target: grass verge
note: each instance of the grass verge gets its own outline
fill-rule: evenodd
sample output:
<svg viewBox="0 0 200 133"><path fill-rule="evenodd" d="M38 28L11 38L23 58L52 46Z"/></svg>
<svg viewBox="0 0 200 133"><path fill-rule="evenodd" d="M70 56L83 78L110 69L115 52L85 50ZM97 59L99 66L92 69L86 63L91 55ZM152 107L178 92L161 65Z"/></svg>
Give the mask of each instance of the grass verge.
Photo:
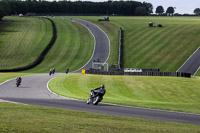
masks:
<svg viewBox="0 0 200 133"><path fill-rule="evenodd" d="M106 76L98 75L70 74L68 75L60 76L52 80L49 84L50 89L60 95L66 96L67 97L85 100L89 97L90 90L98 87L102 84L105 84L107 92L105 94L103 102L133 106L157 109L176 111L194 113L200 114L200 105L199 103L200 99L199 95L200 95L200 77L188 78L166 77L157 77L123 76Z"/></svg>
<svg viewBox="0 0 200 133"><path fill-rule="evenodd" d="M0 83L5 82L7 80L21 76L24 76L31 75L31 73L0 73Z"/></svg>
<svg viewBox="0 0 200 133"><path fill-rule="evenodd" d="M122 117L111 116L99 114L94 114L85 112L71 111L64 109L49 108L45 107L31 106L16 104L4 103L0 103L0 121L1 119L0 128L0 132L7 132L12 133L16 132L43 133L60 133L69 132L73 133L78 132L84 133L103 132L109 133L110 132L126 133L135 132L146 132L153 133L157 132L164 133L174 132L179 133L196 133L200 131L200 126L173 123L169 123L157 121L138 119L134 118Z"/></svg>

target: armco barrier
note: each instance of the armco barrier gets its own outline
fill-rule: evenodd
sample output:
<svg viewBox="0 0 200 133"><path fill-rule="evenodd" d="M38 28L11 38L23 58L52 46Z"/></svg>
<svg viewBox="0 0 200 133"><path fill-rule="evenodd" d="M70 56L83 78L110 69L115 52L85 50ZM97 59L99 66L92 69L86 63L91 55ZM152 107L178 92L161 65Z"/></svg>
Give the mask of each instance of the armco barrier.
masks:
<svg viewBox="0 0 200 133"><path fill-rule="evenodd" d="M162 72L154 71L138 72L132 72L116 71L103 71L95 69L89 69L88 71L87 69L85 73L88 74L92 74L107 75L128 75L143 76L165 76L180 77L184 77L191 78L191 74L190 73L176 72Z"/></svg>
<svg viewBox="0 0 200 133"><path fill-rule="evenodd" d="M57 37L57 33L55 24L51 19L47 18L44 19L48 19L51 23L53 28L53 36L51 40L47 46L42 52L40 55L35 61L28 65L23 67L21 67L10 69L4 69L0 70L0 72L15 72L27 70L32 68L36 66L41 63L43 59L48 52L51 48L55 42Z"/></svg>
<svg viewBox="0 0 200 133"><path fill-rule="evenodd" d="M121 27L120 26L119 40L119 51L118 64L118 68L121 69L123 68L123 31Z"/></svg>

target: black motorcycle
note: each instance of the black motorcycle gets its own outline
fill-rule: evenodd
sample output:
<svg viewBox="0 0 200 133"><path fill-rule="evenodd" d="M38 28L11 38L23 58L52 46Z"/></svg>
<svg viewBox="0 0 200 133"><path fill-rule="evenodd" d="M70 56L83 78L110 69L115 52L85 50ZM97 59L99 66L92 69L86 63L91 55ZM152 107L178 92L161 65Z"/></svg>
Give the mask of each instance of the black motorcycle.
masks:
<svg viewBox="0 0 200 133"><path fill-rule="evenodd" d="M91 90L89 97L88 101L87 99L87 104L91 104L96 105L103 100L103 95L104 97L105 92L103 93L99 91Z"/></svg>
<svg viewBox="0 0 200 133"><path fill-rule="evenodd" d="M21 86L21 84L22 83L18 82L16 84L18 88L20 84Z"/></svg>
<svg viewBox="0 0 200 133"><path fill-rule="evenodd" d="M19 77L16 79L16 84L18 88L20 84L21 86L22 79L23 78Z"/></svg>

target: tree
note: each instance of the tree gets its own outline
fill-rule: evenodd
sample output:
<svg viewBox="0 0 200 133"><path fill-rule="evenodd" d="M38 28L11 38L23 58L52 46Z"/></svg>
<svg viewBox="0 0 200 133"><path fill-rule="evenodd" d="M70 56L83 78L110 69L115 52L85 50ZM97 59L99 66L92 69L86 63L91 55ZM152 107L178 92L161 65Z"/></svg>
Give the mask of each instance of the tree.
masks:
<svg viewBox="0 0 200 133"><path fill-rule="evenodd" d="M2 0L1 2L0 0L0 19L1 21L3 17L10 14L10 8L9 4L6 0Z"/></svg>
<svg viewBox="0 0 200 133"><path fill-rule="evenodd" d="M0 7L0 19L1 21L4 16L3 10L1 6Z"/></svg>
<svg viewBox="0 0 200 133"><path fill-rule="evenodd" d="M158 6L156 9L156 13L159 15L161 15L165 12L163 6Z"/></svg>
<svg viewBox="0 0 200 133"><path fill-rule="evenodd" d="M70 14L77 14L90 15L88 14L95 15L102 15L111 14L131 16L136 15L136 11L138 15L148 15L152 13L153 7L151 3L142 2L144 3L134 1L126 0L115 1L113 0L109 0L102 2L91 2L78 0L72 2L68 0L62 1L51 1L35 0L8 0L8 1L10 5L12 15L13 14L20 13L24 14L29 13L34 13L38 14L42 13L47 14L59 13Z"/></svg>
<svg viewBox="0 0 200 133"><path fill-rule="evenodd" d="M196 8L194 11L195 15L196 15L200 16L200 8Z"/></svg>
<svg viewBox="0 0 200 133"><path fill-rule="evenodd" d="M137 7L135 10L135 15L139 16L143 16L147 15L147 12L145 7Z"/></svg>
<svg viewBox="0 0 200 133"><path fill-rule="evenodd" d="M143 4L146 8L148 14L154 13L153 12L153 5L151 3L143 2Z"/></svg>
<svg viewBox="0 0 200 133"><path fill-rule="evenodd" d="M168 16L173 16L174 12L174 8L172 7L168 7L166 12Z"/></svg>

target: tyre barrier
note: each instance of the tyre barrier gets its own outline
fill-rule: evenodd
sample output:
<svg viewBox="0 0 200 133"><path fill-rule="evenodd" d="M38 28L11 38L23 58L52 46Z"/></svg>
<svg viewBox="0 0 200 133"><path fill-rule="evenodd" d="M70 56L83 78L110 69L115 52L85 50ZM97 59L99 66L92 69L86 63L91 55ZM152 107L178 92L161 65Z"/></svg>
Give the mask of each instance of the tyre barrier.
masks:
<svg viewBox="0 0 200 133"><path fill-rule="evenodd" d="M164 72L154 71L138 72L124 72L123 70L119 71L103 71L95 69L88 69L90 70L86 70L85 73L87 74L91 74L106 75L129 75L134 76L132 75L137 76L165 76L178 77L182 77L191 78L191 74L190 73L178 72ZM160 69L155 69L158 70Z"/></svg>
<svg viewBox="0 0 200 133"><path fill-rule="evenodd" d="M15 72L22 71L26 70L31 69L40 64L44 58L45 56L51 48L55 42L57 37L57 33L55 24L51 19L47 18L44 19L48 19L51 23L53 28L53 35L51 40L47 46L42 52L38 58L33 62L25 66L11 69L4 69L0 70L0 72Z"/></svg>

